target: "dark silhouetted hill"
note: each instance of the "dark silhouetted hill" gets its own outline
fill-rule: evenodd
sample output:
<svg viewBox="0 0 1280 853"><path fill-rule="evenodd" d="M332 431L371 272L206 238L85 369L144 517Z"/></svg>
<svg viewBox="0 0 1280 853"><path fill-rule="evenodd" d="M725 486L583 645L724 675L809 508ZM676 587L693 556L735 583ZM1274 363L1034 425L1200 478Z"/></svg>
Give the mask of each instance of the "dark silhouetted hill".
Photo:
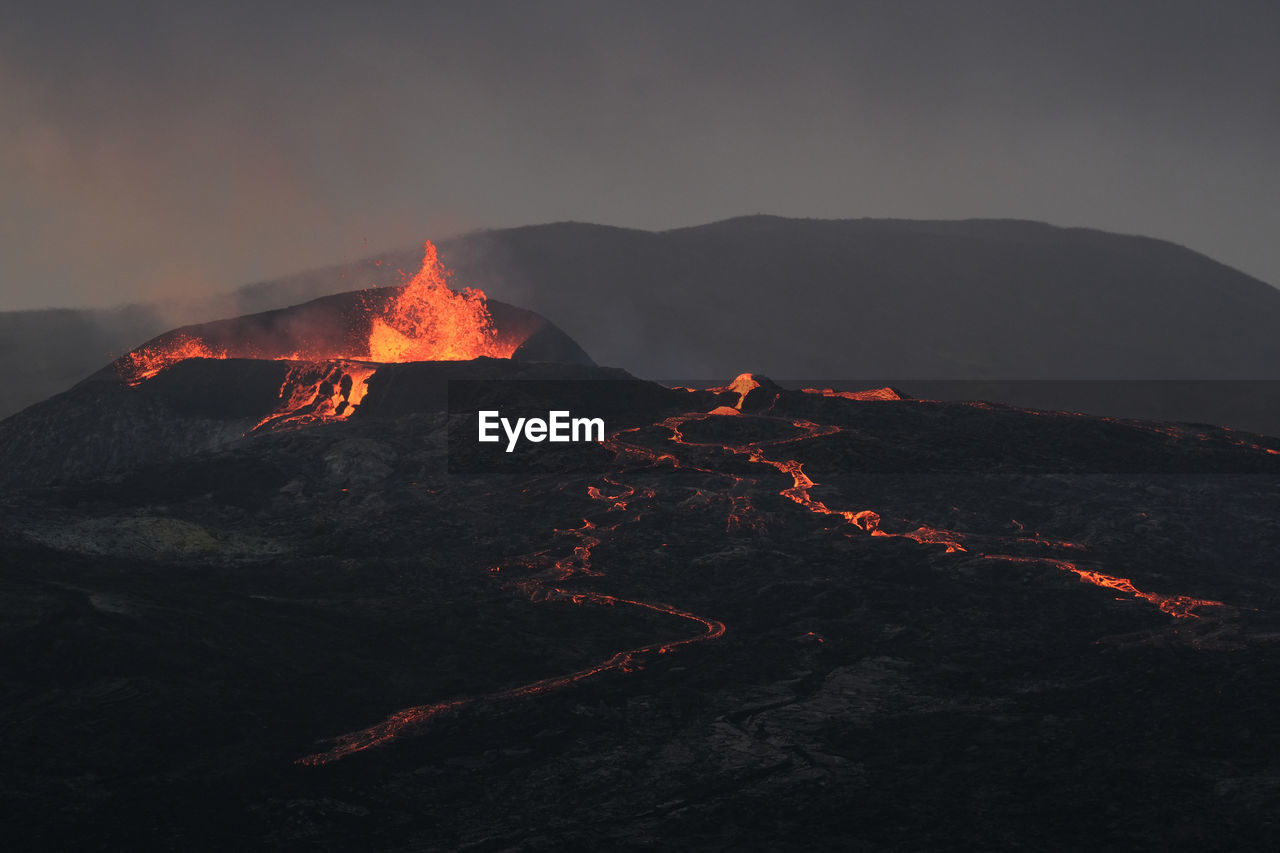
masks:
<svg viewBox="0 0 1280 853"><path fill-rule="evenodd" d="M1280 378L1280 291L1193 251L1163 241L1019 221L796 220L757 215L658 234L570 223L489 232L450 246L449 261L467 281L551 318L601 363L621 365L640 375L665 377L732 376L749 365L779 377L961 379L1167 379Z"/></svg>

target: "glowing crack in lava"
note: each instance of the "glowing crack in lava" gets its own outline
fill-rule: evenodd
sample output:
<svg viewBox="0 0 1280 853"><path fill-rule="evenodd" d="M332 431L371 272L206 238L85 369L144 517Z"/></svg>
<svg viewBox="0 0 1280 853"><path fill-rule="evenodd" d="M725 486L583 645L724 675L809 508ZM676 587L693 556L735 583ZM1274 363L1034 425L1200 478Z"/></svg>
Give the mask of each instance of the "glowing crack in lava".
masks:
<svg viewBox="0 0 1280 853"><path fill-rule="evenodd" d="M562 689L606 672L633 672L651 654L666 654L682 646L719 638L727 632L725 624L669 605L594 592L567 590L558 585L576 576L600 578L606 574L592 565L593 551L624 524L640 520L642 511L609 525L585 519L580 527L552 531L577 540L566 556L556 560L550 549L507 559L505 566L518 566L531 573L508 584L535 602L568 601L578 605L634 606L691 621L701 628L699 633L681 639L620 651L600 662L575 671L486 694L421 705L398 711L375 725L330 739L329 749L297 759L298 764L319 766L421 730L432 718L483 702L514 700ZM749 417L741 412L744 399L762 385L750 374L742 374L729 386L711 390L738 392L737 406L668 417L651 426L668 431L667 441L680 447L720 450L783 474L792 482L775 493L810 512L839 519L838 535L903 538L943 549L944 554L968 554L963 542L986 538L922 525L908 532L892 533L881 528L881 514L871 510L834 509L810 494L817 484L804 470L801 460L777 457L776 449L840 433L842 428L766 414L749 416L791 425L795 435L742 444L720 444L690 441L681 430L688 424L721 416ZM607 506L604 513L630 512L633 500L657 501L656 491L627 485L619 478L639 460L643 467L656 468L669 464L672 468L697 471L728 482L721 496L728 507L726 530L762 527L747 497L738 488L753 479L709 468L622 438L647 428L633 427L613 432L603 444L614 452L618 469L602 478L609 490L597 485L587 487L588 497ZM1148 601L1175 618L1198 618L1197 608L1225 606L1222 602L1140 591L1131 581L1057 558L994 553L967 555L985 560L1047 565L1073 573L1083 582ZM1054 549L1087 550L1083 545L1034 536L994 537L1002 546L1027 545ZM840 392L827 395L862 402L895 400L879 388L869 392ZM494 575L503 574L503 564L489 569ZM1021 523L1013 522L1020 534L1025 532Z"/></svg>
<svg viewBox="0 0 1280 853"><path fill-rule="evenodd" d="M468 360L480 357L509 358L523 341L498 334L483 291L466 287L460 292L450 289L446 281L451 273L441 264L435 245L425 241L423 265L394 298L380 308L363 305L362 316L351 325L357 335L366 323L369 329L363 347L344 352L340 347L308 345L286 355L269 356L273 360L321 362L332 361L369 361L383 363ZM217 346L188 334L180 334L132 351L117 361L117 368L127 383L134 386L157 375L162 370L188 358L262 358L251 343L229 349Z"/></svg>

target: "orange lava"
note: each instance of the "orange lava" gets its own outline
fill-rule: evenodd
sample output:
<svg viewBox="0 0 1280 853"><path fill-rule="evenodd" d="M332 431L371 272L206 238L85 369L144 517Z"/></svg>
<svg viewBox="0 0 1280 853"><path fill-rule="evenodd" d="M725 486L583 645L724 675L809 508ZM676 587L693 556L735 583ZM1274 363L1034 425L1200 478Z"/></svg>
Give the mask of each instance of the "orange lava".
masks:
<svg viewBox="0 0 1280 853"><path fill-rule="evenodd" d="M861 401L894 401L904 399L894 389L887 387L858 391L835 391L829 388L822 389L806 388L801 389L802 393Z"/></svg>
<svg viewBox="0 0 1280 853"><path fill-rule="evenodd" d="M289 427L298 427L321 421L347 419L355 411L367 393L367 381L378 368L374 365L338 361L322 363L305 363L290 368L280 390L280 404L274 412L261 420L251 431Z"/></svg>
<svg viewBox="0 0 1280 853"><path fill-rule="evenodd" d="M422 266L399 296L387 308L381 317L374 318L368 342L370 360L384 363L395 362L446 360L467 360L483 356L508 358L518 344L499 341L482 291L466 288L457 293L447 286L448 271L439 260L436 247L427 240Z"/></svg>
<svg viewBox="0 0 1280 853"><path fill-rule="evenodd" d="M1160 610L1180 618L1198 618L1198 614L1193 612L1195 608L1208 606L1217 607L1225 606L1221 601L1203 600L1181 595L1166 595L1139 591L1129 579L1112 576L1095 571L1082 569L1072 565L1069 570L1073 572L1084 582L1098 586L1116 590L1150 602L1158 606Z"/></svg>
<svg viewBox="0 0 1280 853"><path fill-rule="evenodd" d="M810 492L818 484L804 471L802 462L792 459L774 459L765 454L765 448L797 443L838 433L842 430L835 425L821 425L801 419L790 423L801 432L793 437L739 445L700 444L687 441L681 429L686 423L704 419L716 413L713 409L711 413L698 413L668 418L659 424L672 432L669 441L686 446L716 447L735 454L747 455L750 461L771 467L792 478L792 485L779 491L780 495L817 514L840 517L853 526L873 536L906 538L925 544L942 545L948 553L964 551L962 534L921 525L914 531L894 534L880 529L880 516L871 510L842 510L830 508L823 501L813 498ZM739 406L747 392L759 386L749 374L743 374L727 390L736 390L740 395ZM731 497L730 530L741 526L743 508L740 500ZM727 474L738 483L741 479ZM660 457L653 453L655 463Z"/></svg>
<svg viewBox="0 0 1280 853"><path fill-rule="evenodd" d="M312 766L322 765L387 742L398 736L413 733L431 719L445 712L455 711L480 702L493 702L533 696L564 688L610 671L633 672L650 654L666 654L681 646L719 638L727 631L724 624L667 605L621 598L599 593L571 592L554 588L541 600L550 601L569 601L574 604L625 605L646 609L696 622L703 628L703 632L683 639L620 651L603 661L568 674L558 675L488 694L407 708L370 727L332 739L332 746L327 750L300 758L295 763Z"/></svg>
<svg viewBox="0 0 1280 853"><path fill-rule="evenodd" d="M187 335L179 335L162 345L158 344L142 347L127 354L119 362L119 369L133 386L153 377L166 368L180 361L190 358L201 358L224 359L228 357L226 351L212 349L201 340Z"/></svg>
<svg viewBox="0 0 1280 853"><path fill-rule="evenodd" d="M482 702L513 700L563 689L606 672L632 672L650 655L666 654L682 646L723 637L727 627L721 622L664 604L587 591L573 591L554 586L576 576L603 578L604 573L592 565L594 551L621 525L642 517L639 512L607 526L584 518L580 527L554 530L555 534L576 540L565 556L554 560L549 549L508 559L506 565L519 565L532 573L507 584L536 602L567 601L577 605L632 606L695 622L702 630L684 638L620 651L589 667L483 695L415 706L395 713L375 725L331 739L329 749L297 759L297 763L316 767L385 743L399 736L418 732L432 718ZM797 431L791 436L733 446L689 441L681 430L688 424L718 415L742 416L742 401L761 383L747 373L717 392L733 391L739 395L737 406L669 417L652 425L669 431L668 441L680 446L722 450L784 474L792 483L776 492L809 512L843 519L845 535L906 538L925 545L940 546L947 553L965 552L966 534L922 525L907 533L891 533L881 528L881 517L876 511L835 509L810 494L817 484L805 471L801 460L773 456L774 449L837 434L842 428L799 420L789 422ZM616 453L619 470L603 479L608 488L588 486L588 497L607 506L604 513L625 512L636 495L651 502L656 496L652 489L639 490L616 479L637 459L653 468L669 462L673 468L703 473L727 481L723 494L696 492L695 499L708 504L722 496L728 505L726 531L763 528L763 521L740 487L753 479L701 466L692 461L623 440L623 436L637 433L643 428L633 427L612 433L603 444ZM1081 581L1143 599L1177 618L1197 618L1200 607L1223 606L1221 602L1140 591L1131 581L1055 558L979 553L979 559L1046 564L1075 574ZM1035 535L1001 538L1002 543L1083 550L1083 545L1046 539ZM896 397L845 397L849 399L892 399ZM822 644L824 639L810 631L807 636ZM1018 533L1026 533L1024 525L1014 520ZM830 397L864 392L831 392ZM489 568L496 575L504 567Z"/></svg>
<svg viewBox="0 0 1280 853"><path fill-rule="evenodd" d="M369 317L370 328L364 352L335 352L318 348L302 349L274 360L320 361L363 360L385 363L468 360L480 357L509 358L522 341L501 338L494 326L484 292L466 287L460 293L449 288L447 282L450 273L440 262L435 245L426 240L422 267L379 315ZM180 335L161 343L152 344L129 353L117 362L118 369L128 383L135 386L170 366L188 358L259 358L255 351L229 352L189 335Z"/></svg>
<svg viewBox="0 0 1280 853"><path fill-rule="evenodd" d="M817 484L804 470L803 463L794 459L772 459L764 453L765 448L796 443L841 432L839 427L803 421L791 422L802 433L798 436L737 446L702 444L688 441L681 430L685 424L707 418L711 413L694 413L668 418L659 424L672 432L668 441L687 446L717 447L735 454L746 454L752 462L769 466L790 477L793 484L777 492L813 513L840 517L852 527L872 536L904 538L924 544L941 545L947 553L966 552L964 533L921 525L912 531L894 534L881 529L881 516L872 510L836 510L811 495L811 491ZM1063 560L998 554L980 554L983 559L1048 564L1073 573L1083 582L1115 590L1152 603L1164 612L1178 618L1198 618L1197 608L1226 606L1220 601L1140 591L1129 579L1110 575ZM1047 539L1035 534L1031 536L1009 537L1010 544L1031 544L1058 549L1084 551L1086 546L1073 542ZM744 508L740 500L730 496L730 529L737 527ZM671 459L678 468L681 464L673 457L650 452L654 465L662 458ZM731 475L721 475L733 480L736 486L742 479ZM1019 532L1026 532L1023 524L1013 520ZM719 473L706 469L698 469L708 473Z"/></svg>
<svg viewBox="0 0 1280 853"><path fill-rule="evenodd" d="M722 393L733 392L738 394L738 400L733 408L740 411L746 398L751 391L761 387L761 384L752 373L743 373L736 377L729 385L709 388L708 391L714 393Z"/></svg>
<svg viewBox="0 0 1280 853"><path fill-rule="evenodd" d="M1181 595L1167 595L1141 591L1128 579L1081 567L1076 563L1057 559L994 554L983 554L983 559L1022 563L1034 563L1050 565L1060 570L1073 573L1083 582L1096 586L1111 589L1149 602L1157 606L1160 610L1178 618L1200 618L1195 609L1202 607L1226 607L1222 601L1199 599Z"/></svg>

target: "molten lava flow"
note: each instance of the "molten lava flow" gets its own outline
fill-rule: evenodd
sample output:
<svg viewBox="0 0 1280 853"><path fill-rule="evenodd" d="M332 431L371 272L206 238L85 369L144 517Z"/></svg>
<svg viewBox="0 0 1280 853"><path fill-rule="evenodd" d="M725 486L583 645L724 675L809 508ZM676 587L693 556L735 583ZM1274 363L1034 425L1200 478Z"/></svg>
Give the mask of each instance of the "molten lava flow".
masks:
<svg viewBox="0 0 1280 853"><path fill-rule="evenodd" d="M816 483L803 469L803 463L794 459L772 459L765 455L764 448L796 443L838 433L841 429L835 426L824 426L806 421L793 421L792 425L802 431L798 436L739 445L698 444L687 440L682 431L683 425L708 418L711 413L695 413L666 419L659 424L671 432L668 441L685 446L718 447L733 454L746 455L753 462L769 466L790 477L793 485L779 491L780 495L816 514L842 517L849 525L874 537L894 537L910 539L923 544L942 545L947 553L965 552L965 534L923 525L910 532L893 534L880 529L881 515L871 510L840 510L831 508L810 494ZM1063 560L1002 554L980 554L983 559L1046 564L1074 573L1082 582L1119 591L1154 604L1161 610L1177 618L1198 618L1197 608L1226 606L1222 602L1184 596L1144 592L1136 588L1129 579L1110 575ZM1031 537L1013 537L1009 542L1069 550L1086 550L1082 544L1044 538L1034 533ZM735 500L729 513L731 529L741 509ZM740 483L743 478L699 468L703 472L714 473ZM661 458L672 458L679 468L679 460L648 451L655 465ZM1025 527L1014 519L1013 524L1024 533ZM610 438L616 442L620 433Z"/></svg>
<svg viewBox="0 0 1280 853"><path fill-rule="evenodd" d="M557 580L566 580L576 574L599 576L603 573L591 568L591 557L593 549L602 543L602 539L591 532L598 528L590 521L584 518L582 527L564 531L557 530L556 533L566 533L577 538L579 542L570 555L554 562Z"/></svg>
<svg viewBox="0 0 1280 853"><path fill-rule="evenodd" d="M483 291L467 288L455 293L446 283L449 273L439 260L435 246L428 240L424 245L423 266L377 316L365 315L370 329L363 352L335 351L327 347L307 346L272 359L308 362L366 360L382 363L465 360L481 357L509 358L523 341L498 335ZM249 343L228 351L184 332L138 349L118 360L117 368L129 384L136 385L174 364L188 358L261 358L261 354Z"/></svg>
<svg viewBox="0 0 1280 853"><path fill-rule="evenodd" d="M620 651L600 663L563 675L554 676L489 694L412 707L397 712L378 724L332 739L333 746L322 752L302 757L296 763L313 766L322 765L387 742L398 736L411 733L441 713L458 710L482 701L491 702L517 699L566 688L584 680L611 671L632 672L641 664L643 657L652 654L666 654L681 646L718 638L725 633L725 625L719 621L704 618L663 604L620 598L605 594L572 592L556 588L544 593L539 601L568 601L574 604L623 605L638 607L696 622L704 629L702 633L679 640Z"/></svg>
<svg viewBox="0 0 1280 853"><path fill-rule="evenodd" d="M137 385L144 381L153 377L171 365L189 358L201 358L224 359L228 357L226 350L215 350L196 338L181 333L163 344L156 344L142 347L127 354L117 362L117 369L130 385Z"/></svg>
<svg viewBox="0 0 1280 853"><path fill-rule="evenodd" d="M720 445L687 441L681 429L686 423L703 420L717 413L698 413L668 418L659 424L672 432L668 440L677 444L721 449L734 454L746 455L751 462L771 467L792 478L792 486L779 491L780 495L817 514L841 517L848 523L873 536L906 538L925 544L940 544L949 553L963 551L963 535L922 525L912 532L892 534L880 529L880 515L869 510L839 510L830 508L823 501L812 498L810 492L817 485L804 471L802 462L792 459L775 460L766 455L764 449L833 435L841 432L841 428L833 425L822 425L802 420L790 421L801 432L792 437L738 445ZM741 502L731 498L732 507L728 524L729 529L740 528L744 510ZM743 374L734 384L741 383L739 404L749 391L758 386L749 374ZM721 474L739 483L741 478ZM708 469L697 469L706 473L719 474ZM751 384L743 382L744 376Z"/></svg>
<svg viewBox="0 0 1280 853"><path fill-rule="evenodd" d="M506 584L536 602L568 602L578 605L638 607L696 623L701 631L685 638L619 651L596 665L476 697L454 699L405 709L368 728L334 738L329 749L298 759L298 764L321 765L419 730L434 717L485 701L513 700L563 689L606 672L632 672L648 655L665 654L682 646L721 637L727 629L723 623L669 605L589 591L567 590L558 585L576 576L598 579L605 574L591 564L597 549L624 524L638 520L643 512L629 507L637 497L652 502L656 497L654 490L627 485L618 478L636 462L654 469L669 463L672 468L725 480L723 495L707 494L700 489L682 505L707 504L722 496L728 505L726 532L764 526L741 487L756 480L702 466L696 460L656 450L627 439L647 428L633 427L613 432L602 445L614 451L617 471L603 478L608 488L596 485L587 488L588 497L606 506L604 514L627 512L629 517L611 524L583 519L581 526L553 531L575 541L558 560L551 548L510 558L490 571L502 575L504 567L522 567L529 573ZM679 447L727 452L783 474L792 482L776 493L812 513L844 519L840 530L846 535L907 538L925 545L941 546L947 554L967 551L962 542L984 538L922 525L907 533L891 533L881 528L881 516L872 510L836 510L811 495L817 484L805 471L802 460L777 457L776 449L841 433L841 427L764 415L753 416L787 423L797 431L792 436L738 444L719 444L690 441L683 433L685 425L731 412L742 418L741 405L747 394L761 385L748 373L718 391L736 391L739 405L720 411L672 416L651 426L668 431L667 441ZM1149 602L1176 618L1196 618L1198 607L1223 606L1221 602L1143 592L1129 580L1055 558L980 553L978 559L1045 564L1073 573L1083 582L1121 592ZM1046 539L1034 533L1030 536L998 537L1000 544L1083 550L1085 546ZM1023 534L1026 528L1015 520L1011 523ZM823 640L812 632L807 636Z"/></svg>
<svg viewBox="0 0 1280 853"><path fill-rule="evenodd" d="M992 554L983 554L984 559L1008 562L1045 564L1076 574L1080 581L1099 587L1111 589L1149 602L1157 606L1160 610L1178 618L1199 618L1194 609L1202 607L1226 607L1222 601L1198 599L1181 595L1166 595L1142 591L1135 587L1130 579L1110 575L1094 570L1082 568L1074 562L1047 558Z"/></svg>
<svg viewBox="0 0 1280 853"><path fill-rule="evenodd" d="M604 661L567 674L550 677L492 693L417 706L399 711L374 726L333 738L329 749L297 759L296 763L313 766L322 765L387 742L398 736L412 733L443 712L455 711L482 701L491 702L523 698L569 687L581 681L611 671L632 672L641 666L645 657L652 654L667 654L684 645L720 638L727 629L723 623L663 604L624 598L593 592L574 592L555 587L548 589L536 579L526 578L511 585L523 591L534 601L567 601L576 605L623 605L641 608L695 622L703 629L701 633L672 641L619 651Z"/></svg>
<svg viewBox="0 0 1280 853"><path fill-rule="evenodd" d="M279 392L280 404L274 412L261 420L249 432L286 427L297 427L316 422L349 418L359 406L367 392L367 380L376 372L377 366L339 361L318 364L310 363L290 367Z"/></svg>
<svg viewBox="0 0 1280 853"><path fill-rule="evenodd" d="M717 394L733 392L739 395L734 408L740 411L746 399L750 392L762 386L758 379L752 373L744 373L737 376L729 385L709 388L706 391Z"/></svg>
<svg viewBox="0 0 1280 853"><path fill-rule="evenodd" d="M508 358L519 344L499 341L482 291L466 288L460 292L451 291L446 282L449 273L439 260L435 246L429 241L425 242L422 267L380 317L374 318L369 338L369 359L380 362L396 362L442 360L468 360L483 356Z"/></svg>
<svg viewBox="0 0 1280 853"><path fill-rule="evenodd" d="M621 490L614 494L605 494L599 486L590 486L587 491L589 496L594 500L612 503L611 511L623 511L627 509L628 502L636 493L635 487L620 482L606 475L602 478L607 484ZM652 498L654 494L646 489L645 497Z"/></svg>
<svg viewBox="0 0 1280 853"><path fill-rule="evenodd" d="M657 612L696 623L702 631L683 638L617 652L605 660L585 668L484 695L417 706L396 712L373 726L332 739L330 749L297 759L296 763L313 766L325 764L384 743L417 730L441 713L456 711L480 702L513 700L558 690L607 672L631 672L641 666L648 655L665 655L684 645L720 638L726 630L724 623L664 604L594 592L572 591L554 585L576 576L599 578L605 574L592 566L593 551L624 522L616 522L608 526L585 519L580 527L553 530L554 534L577 539L567 556L552 560L549 549L508 559L508 565L515 564L535 573L506 584L535 602L566 601L576 605L630 606ZM588 497L609 505L607 512L626 511L629 500L638 495L652 501L657 494L649 488L641 491L607 475L602 479L618 493L607 493L598 486L588 487ZM623 445L615 432L604 444L614 447L621 459L633 446ZM667 458L679 467L679 459L637 448L655 464ZM489 568L492 574L504 574L502 565ZM637 521L638 513L627 520ZM636 427L621 432L635 432Z"/></svg>
<svg viewBox="0 0 1280 853"><path fill-rule="evenodd" d="M835 391L829 388L822 389L806 388L801 389L802 393L860 401L895 401L904 399L894 389L887 387L857 391Z"/></svg>

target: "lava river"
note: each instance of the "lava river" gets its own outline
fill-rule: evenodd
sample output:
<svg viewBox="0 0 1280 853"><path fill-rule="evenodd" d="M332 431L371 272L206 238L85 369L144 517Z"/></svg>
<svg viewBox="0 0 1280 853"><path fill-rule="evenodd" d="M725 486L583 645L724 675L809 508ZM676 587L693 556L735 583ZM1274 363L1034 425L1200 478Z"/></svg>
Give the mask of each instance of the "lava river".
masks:
<svg viewBox="0 0 1280 853"><path fill-rule="evenodd" d="M627 484L628 473L663 468L693 470L724 482L722 491L705 496L726 506L726 531L762 526L764 520L751 504L745 488L762 480L721 471L690 461L698 453L725 453L760 467L762 477L783 477L777 493L801 510L836 520L836 535L904 538L953 554L993 561L1041 564L1074 574L1080 581L1146 601L1176 618L1197 618L1199 608L1224 606L1221 602L1139 590L1129 579L1108 574L1079 560L1087 550L1083 544L1046 539L1035 534L1004 537L970 534L923 525L895 534L882 529L880 514L867 508L834 508L811 494L817 484L801 462L787 455L788 449L838 433L842 428L771 414L773 403L758 414L742 415L743 402L760 384L747 373L729 385L712 391L737 393L737 405L667 418L649 426L615 431L603 444L615 454L615 469L586 491L602 508L597 520L583 519L580 526L552 531L555 538L569 538L569 544L499 561L491 570L495 577L517 576L507 586L533 601L566 601L585 606L621 606L639 608L686 620L696 631L685 636L618 651L607 658L580 669L495 692L420 705L400 710L372 726L331 739L327 749L298 759L298 764L322 765L387 742L399 736L420 733L433 718L482 702L518 700L566 688L605 673L634 671L655 655L667 654L689 644L715 640L727 632L723 622L670 605L566 587L577 578L597 580L608 574L592 562L595 550L625 524L633 523L662 499L655 490ZM689 440L682 431L691 424L719 416L764 418L790 435L740 444L716 444ZM853 394L806 389L807 393L843 397L875 406L898 398L887 389ZM641 430L665 430L671 450L655 450L637 440ZM1001 547L1049 551L1044 557L1001 552Z"/></svg>

